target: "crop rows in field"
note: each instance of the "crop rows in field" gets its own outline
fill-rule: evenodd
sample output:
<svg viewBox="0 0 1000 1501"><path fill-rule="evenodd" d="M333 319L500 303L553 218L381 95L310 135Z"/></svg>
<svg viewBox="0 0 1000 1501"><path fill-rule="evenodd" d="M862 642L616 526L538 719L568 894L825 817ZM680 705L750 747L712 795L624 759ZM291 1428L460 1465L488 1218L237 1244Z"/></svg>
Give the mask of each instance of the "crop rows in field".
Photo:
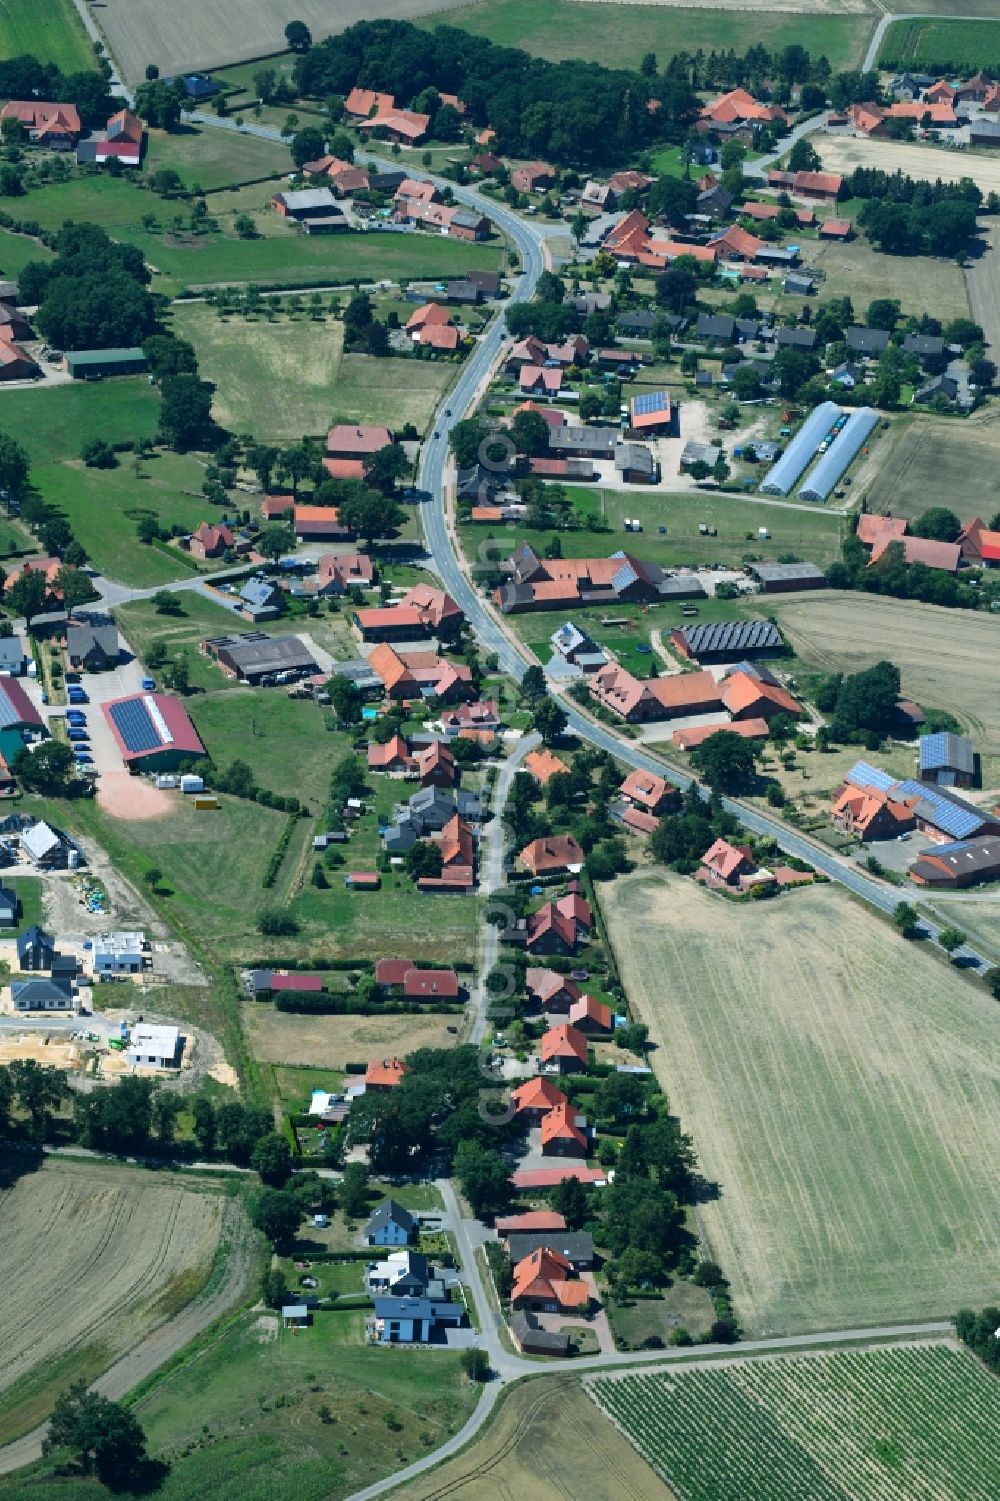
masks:
<svg viewBox="0 0 1000 1501"><path fill-rule="evenodd" d="M732 1362L723 1367L598 1379L588 1385L592 1396L649 1463L685 1501L715 1501L722 1496L748 1501L995 1501L1000 1473L1000 1380L966 1352L941 1344Z"/></svg>

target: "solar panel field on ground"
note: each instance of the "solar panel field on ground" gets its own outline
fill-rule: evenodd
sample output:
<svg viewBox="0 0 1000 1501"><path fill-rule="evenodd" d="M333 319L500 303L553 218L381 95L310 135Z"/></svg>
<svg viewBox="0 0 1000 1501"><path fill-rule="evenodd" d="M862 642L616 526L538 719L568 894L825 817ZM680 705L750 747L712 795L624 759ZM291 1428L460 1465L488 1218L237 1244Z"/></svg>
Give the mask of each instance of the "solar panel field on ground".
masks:
<svg viewBox="0 0 1000 1501"><path fill-rule="evenodd" d="M999 1380L969 1353L940 1344L727 1362L724 1366L665 1374L598 1378L586 1383L595 1400L684 1501L715 1501L722 1496L752 1501L993 1501L1000 1472L1000 1430L996 1421L1000 1390Z"/></svg>

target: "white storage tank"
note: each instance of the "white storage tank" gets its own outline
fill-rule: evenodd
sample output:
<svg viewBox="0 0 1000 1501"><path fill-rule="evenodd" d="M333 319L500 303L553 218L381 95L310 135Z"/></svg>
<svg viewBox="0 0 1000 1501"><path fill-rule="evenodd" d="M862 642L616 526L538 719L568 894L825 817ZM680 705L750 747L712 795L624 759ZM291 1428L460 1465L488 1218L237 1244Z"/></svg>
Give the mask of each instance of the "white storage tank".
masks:
<svg viewBox="0 0 1000 1501"><path fill-rule="evenodd" d="M186 774L181 776L180 783L180 788L182 792L187 794L194 793L201 793L204 789L204 779L200 776L193 774Z"/></svg>

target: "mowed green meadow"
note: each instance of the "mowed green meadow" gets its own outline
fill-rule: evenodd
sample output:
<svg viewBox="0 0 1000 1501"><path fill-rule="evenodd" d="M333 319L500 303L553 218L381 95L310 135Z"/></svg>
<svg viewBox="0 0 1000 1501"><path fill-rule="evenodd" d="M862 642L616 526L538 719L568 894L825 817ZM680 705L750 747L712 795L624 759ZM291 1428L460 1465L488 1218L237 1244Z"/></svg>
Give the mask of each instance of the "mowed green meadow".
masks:
<svg viewBox="0 0 1000 1501"><path fill-rule="evenodd" d="M651 1030L654 1066L684 1127L692 1133L704 1175L719 1186L719 1198L698 1210L699 1230L730 1279L740 1322L748 1334L764 1335L945 1318L961 1305L981 1306L996 1297L996 1225L1000 1207L1000 1012L984 989L829 885L790 892L767 904L732 905L679 876L644 872L598 888L629 999Z"/></svg>
<svg viewBox="0 0 1000 1501"><path fill-rule="evenodd" d="M0 0L0 58L10 58L30 54L43 63L53 63L66 74L94 67L94 56L91 45L72 0Z"/></svg>
<svg viewBox="0 0 1000 1501"><path fill-rule="evenodd" d="M834 71L858 65L875 23L872 14L793 13L754 9L752 19L719 7L602 3L580 3L576 0L482 0L476 3L428 16L416 23L426 28L442 25L459 27L500 45L520 48L534 55L557 61L570 58L598 61L608 66L637 68L646 52L654 51L662 68L676 52L743 50L753 41L776 51L790 44L804 45L814 57L826 54Z"/></svg>

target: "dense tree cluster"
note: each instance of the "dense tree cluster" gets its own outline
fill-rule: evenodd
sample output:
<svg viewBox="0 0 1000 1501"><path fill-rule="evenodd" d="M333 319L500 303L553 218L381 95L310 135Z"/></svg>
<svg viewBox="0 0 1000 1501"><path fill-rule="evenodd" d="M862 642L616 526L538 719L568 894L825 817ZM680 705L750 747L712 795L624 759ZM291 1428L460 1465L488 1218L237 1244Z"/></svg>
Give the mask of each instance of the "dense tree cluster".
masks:
<svg viewBox="0 0 1000 1501"><path fill-rule="evenodd" d="M106 63L101 67L65 74L55 64L39 62L33 55L23 55L10 59L0 60L0 95L5 99L28 99L35 98L68 102L76 104L83 126L88 129L102 127L121 102L114 99L107 84L111 69Z"/></svg>
<svg viewBox="0 0 1000 1501"><path fill-rule="evenodd" d="M495 129L499 151L515 155L544 157L555 162L617 163L665 134L680 132L696 118L700 106L685 65L672 65L664 72L630 72L574 60L553 64L516 49L497 46L457 28L442 26L429 33L405 22L379 21L358 23L297 57L294 76L300 92L313 97L344 96L356 85L392 92L401 105L419 104L426 89L458 93L468 106L470 123Z"/></svg>
<svg viewBox="0 0 1000 1501"><path fill-rule="evenodd" d="M977 1315L972 1309L960 1309L953 1321L957 1336L991 1369L1000 1373L1000 1307L988 1306Z"/></svg>
<svg viewBox="0 0 1000 1501"><path fill-rule="evenodd" d="M858 225L877 249L888 254L925 254L953 256L965 250L976 231L976 214L983 201L982 192L969 177L954 183L915 179L899 171L891 173L873 167L859 167L844 179L843 196L865 200L857 218Z"/></svg>
<svg viewBox="0 0 1000 1501"><path fill-rule="evenodd" d="M114 241L96 225L68 221L54 239L55 259L29 262L20 273L19 283L23 300L40 304L36 320L41 331L52 344L64 349L120 347L139 344L156 328L156 304L147 287L150 278L139 248Z"/></svg>

